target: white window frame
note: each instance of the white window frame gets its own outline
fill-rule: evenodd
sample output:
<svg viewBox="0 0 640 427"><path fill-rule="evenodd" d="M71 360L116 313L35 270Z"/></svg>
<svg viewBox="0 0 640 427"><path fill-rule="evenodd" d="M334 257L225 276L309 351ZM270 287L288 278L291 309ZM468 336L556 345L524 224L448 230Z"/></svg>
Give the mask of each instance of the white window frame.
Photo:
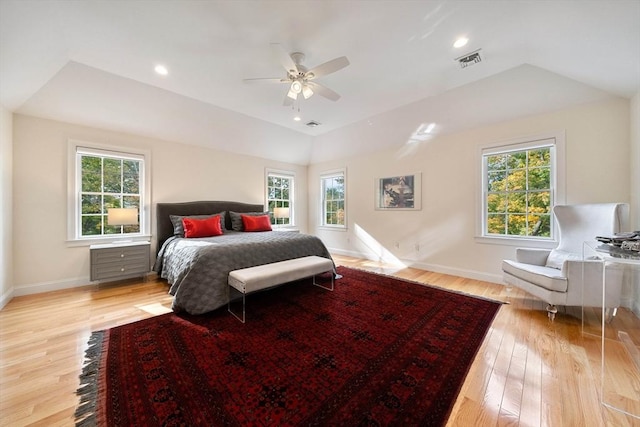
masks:
<svg viewBox="0 0 640 427"><path fill-rule="evenodd" d="M341 168L322 172L319 176L320 193L319 220L319 228L327 230L331 230L346 231L348 227L347 208L347 173L346 168ZM344 181L344 224L326 224L325 201L324 179L332 178L336 177L342 177Z"/></svg>
<svg viewBox="0 0 640 427"><path fill-rule="evenodd" d="M558 243L557 239L558 233L556 222L551 211L552 218L551 237L519 236L493 235L486 233L486 223L487 174L485 156L494 154L528 150L548 146L552 147L551 170L551 209L556 205L564 204L566 199L565 195L566 181L565 150L565 131L553 132L523 137L506 141L491 143L479 146L478 161L479 169L478 174L480 178L478 188L476 224L476 241L483 243L549 248L555 247Z"/></svg>
<svg viewBox="0 0 640 427"><path fill-rule="evenodd" d="M77 140L68 140L67 176L68 186L67 231L67 245L72 246L85 246L97 243L109 243L119 241L123 239L138 241L139 240L148 240L151 236L150 206L151 198L151 181L150 176L151 155L150 151ZM140 179L141 195L139 217L140 215L140 233L134 233L96 236L81 236L81 217L80 213L81 205L80 191L81 187L81 166L78 160L78 152L89 154L95 154L99 156L110 156L118 158L126 158L139 160L143 163Z"/></svg>
<svg viewBox="0 0 640 427"><path fill-rule="evenodd" d="M268 185L269 177L276 177L290 179L291 183L289 191L289 224L272 224L272 226L279 228L295 227L296 223L295 218L295 200L296 176L295 172L291 171L265 168L265 210L269 211L269 196Z"/></svg>

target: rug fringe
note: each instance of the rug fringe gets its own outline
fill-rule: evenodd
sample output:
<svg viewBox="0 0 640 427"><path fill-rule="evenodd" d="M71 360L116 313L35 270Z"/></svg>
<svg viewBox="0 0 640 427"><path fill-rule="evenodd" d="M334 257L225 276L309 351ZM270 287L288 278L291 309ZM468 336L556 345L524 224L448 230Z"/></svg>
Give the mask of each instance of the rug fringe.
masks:
<svg viewBox="0 0 640 427"><path fill-rule="evenodd" d="M98 374L103 348L103 343L105 331L98 331L93 332L88 342L88 347L85 353L85 362L80 377L80 385L75 393L81 398L75 412L75 421L77 427L87 427L96 425L96 411L98 388Z"/></svg>

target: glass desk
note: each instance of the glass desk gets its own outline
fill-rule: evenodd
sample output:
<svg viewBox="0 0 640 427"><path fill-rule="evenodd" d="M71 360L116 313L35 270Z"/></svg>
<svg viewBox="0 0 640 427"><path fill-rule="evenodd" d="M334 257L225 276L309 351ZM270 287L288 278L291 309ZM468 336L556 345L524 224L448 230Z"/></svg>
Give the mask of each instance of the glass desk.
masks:
<svg viewBox="0 0 640 427"><path fill-rule="evenodd" d="M607 269L624 267L623 296L625 295L625 283L637 283L640 277L640 254L636 255L627 251L617 251L599 242L584 242L583 249L583 259L602 262L602 295L603 299L600 330L601 340L601 401L603 405L626 414L640 421L640 322L631 311L627 309L629 316L625 316L627 320L617 317L610 320L611 313L606 309ZM585 312L583 306L583 332L587 329L592 330L593 322L586 327ZM637 295L637 291L633 290L632 294Z"/></svg>

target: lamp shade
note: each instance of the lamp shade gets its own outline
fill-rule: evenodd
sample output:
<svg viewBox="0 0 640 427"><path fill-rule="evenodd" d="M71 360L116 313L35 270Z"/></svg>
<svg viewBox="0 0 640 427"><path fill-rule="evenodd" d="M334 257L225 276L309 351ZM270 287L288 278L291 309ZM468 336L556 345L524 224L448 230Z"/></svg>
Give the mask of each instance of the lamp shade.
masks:
<svg viewBox="0 0 640 427"><path fill-rule="evenodd" d="M115 226L124 225L138 225L138 208L109 208L107 214L107 224Z"/></svg>
<svg viewBox="0 0 640 427"><path fill-rule="evenodd" d="M307 85L303 85L302 92L304 99L307 99L311 97L314 93L312 89Z"/></svg>
<svg viewBox="0 0 640 427"><path fill-rule="evenodd" d="M302 83L298 80L294 80L291 85L290 89L293 93L298 94L302 92L303 87Z"/></svg>
<svg viewBox="0 0 640 427"><path fill-rule="evenodd" d="M298 95L290 89L287 94L288 97L294 100L296 100Z"/></svg>
<svg viewBox="0 0 640 427"><path fill-rule="evenodd" d="M274 208L274 218L280 219L283 218L288 218L290 217L290 213L289 208L281 207L278 207Z"/></svg>

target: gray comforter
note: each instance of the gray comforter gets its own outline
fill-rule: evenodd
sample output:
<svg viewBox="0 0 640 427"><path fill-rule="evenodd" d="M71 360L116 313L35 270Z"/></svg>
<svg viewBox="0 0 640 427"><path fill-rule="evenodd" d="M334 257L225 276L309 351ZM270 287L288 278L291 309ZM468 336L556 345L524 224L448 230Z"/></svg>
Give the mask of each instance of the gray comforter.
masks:
<svg viewBox="0 0 640 427"><path fill-rule="evenodd" d="M185 311L191 314L202 314L227 304L228 298L228 273L234 270L306 256L315 255L331 259L330 254L320 239L314 236L289 232L258 232L254 233L226 231L224 235L207 238L184 238L172 237L167 240L158 254L154 270L171 285L169 293L174 296L172 308L176 312Z"/></svg>

